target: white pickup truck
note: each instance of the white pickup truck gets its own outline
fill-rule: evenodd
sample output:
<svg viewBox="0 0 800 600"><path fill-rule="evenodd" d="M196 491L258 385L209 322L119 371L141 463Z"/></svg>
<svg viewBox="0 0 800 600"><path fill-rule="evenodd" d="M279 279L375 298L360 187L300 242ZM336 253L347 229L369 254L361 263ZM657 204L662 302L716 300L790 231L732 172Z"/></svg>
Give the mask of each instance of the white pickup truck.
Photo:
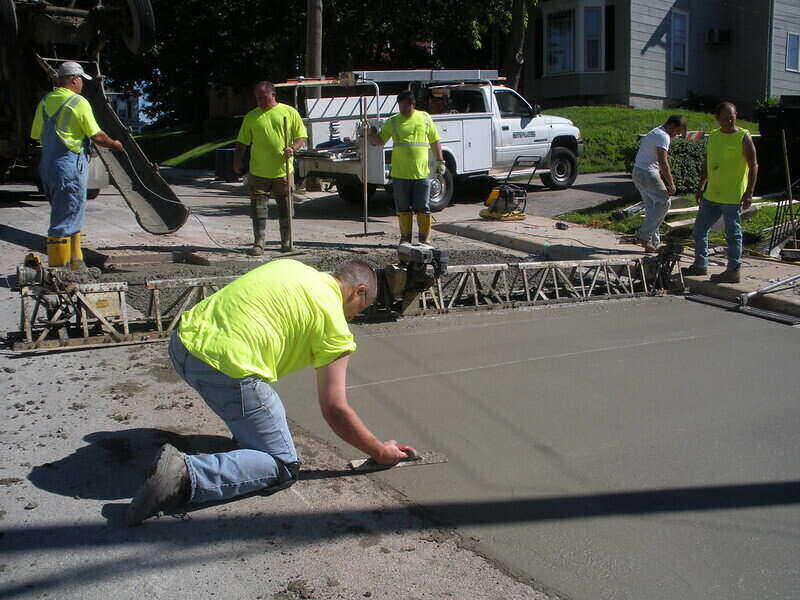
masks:
<svg viewBox="0 0 800 600"><path fill-rule="evenodd" d="M417 108L425 110L431 94L443 95L450 101L446 113L431 115L439 131L447 169L444 175L431 175L431 209L439 212L451 202L455 181L478 176L503 176L514 166L514 176L529 175L535 171L546 186L556 189L566 189L574 183L577 172L577 160L584 148L580 132L569 119L544 115L513 90L497 83L497 71L475 70L415 70L411 71L363 71L344 74L327 85L373 86L374 95L329 97L306 100L306 123L309 134L308 149L297 154L299 175L335 179L339 196L346 201L361 202L364 195L363 176L366 171L368 195L380 187L390 188L391 141L384 147L366 145L366 170L362 161L365 145L361 136L363 120L379 128L382 120L397 112L396 92L384 95L382 89L391 84L395 90L404 83L417 94Z"/></svg>

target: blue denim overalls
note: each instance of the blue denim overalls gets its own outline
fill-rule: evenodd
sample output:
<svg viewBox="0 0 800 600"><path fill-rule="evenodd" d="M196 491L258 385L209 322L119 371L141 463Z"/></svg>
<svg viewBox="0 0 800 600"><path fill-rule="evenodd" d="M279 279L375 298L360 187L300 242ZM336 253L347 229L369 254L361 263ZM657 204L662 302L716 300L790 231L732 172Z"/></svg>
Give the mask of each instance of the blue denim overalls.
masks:
<svg viewBox="0 0 800 600"><path fill-rule="evenodd" d="M78 154L68 149L57 133L57 125L64 109L74 107L82 97L76 94L67 99L52 116L47 116L44 107L44 99L41 106L43 123L42 138L42 153L39 165L39 173L43 189L51 204L51 215L48 236L65 238L81 231L84 220L88 180L89 138L85 138L81 150Z"/></svg>

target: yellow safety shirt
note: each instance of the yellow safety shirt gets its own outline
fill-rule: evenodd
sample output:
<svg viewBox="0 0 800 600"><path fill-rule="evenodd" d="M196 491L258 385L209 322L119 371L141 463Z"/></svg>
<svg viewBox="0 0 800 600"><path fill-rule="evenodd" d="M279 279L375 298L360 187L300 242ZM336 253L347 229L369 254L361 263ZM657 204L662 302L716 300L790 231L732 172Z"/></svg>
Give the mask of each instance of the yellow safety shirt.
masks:
<svg viewBox="0 0 800 600"><path fill-rule="evenodd" d="M195 357L232 378L242 378L255 375L268 381L275 381L288 374L311 365L318 368L329 364L344 354L355 352L356 346L343 311L343 299L338 282L331 276L290 258L268 262L237 279L184 313L180 321L179 336L188 351Z"/></svg>
<svg viewBox="0 0 800 600"><path fill-rule="evenodd" d="M423 179L429 177L429 154L430 144L440 140L440 135L431 117L426 111L414 110L410 116L406 117L399 113L392 116L384 122L379 135L385 144L391 137L393 144L391 164L391 177L403 179Z"/></svg>
<svg viewBox="0 0 800 600"><path fill-rule="evenodd" d="M49 117L55 114L62 105L76 95L78 100L65 105L56 124L56 133L69 150L77 154L81 152L84 140L95 135L101 131L96 121L90 104L85 98L66 88L58 87L55 90L46 95L37 107L31 129L30 138L41 141L44 118L42 111Z"/></svg>
<svg viewBox="0 0 800 600"><path fill-rule="evenodd" d="M723 133L720 128L710 131L706 146L708 182L704 197L713 202L724 204L739 204L747 186L749 170L749 166L744 155L743 141L749 131L740 127L735 133Z"/></svg>
<svg viewBox="0 0 800 600"><path fill-rule="evenodd" d="M258 107L249 112L245 117L236 140L245 146L251 146L249 170L253 175L266 178L281 178L287 176L284 149L292 144L295 139L308 137L306 128L298 112L293 107L283 104L279 104L270 109L264 110ZM289 160L289 172L293 171L292 161ZM288 130L288 136L284 129L284 119Z"/></svg>

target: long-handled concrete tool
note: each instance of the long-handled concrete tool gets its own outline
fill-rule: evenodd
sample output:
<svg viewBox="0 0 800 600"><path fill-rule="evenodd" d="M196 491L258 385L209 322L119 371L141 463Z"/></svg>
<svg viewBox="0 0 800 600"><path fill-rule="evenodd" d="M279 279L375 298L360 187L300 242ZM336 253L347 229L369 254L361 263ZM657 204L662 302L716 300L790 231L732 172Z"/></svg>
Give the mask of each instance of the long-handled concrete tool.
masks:
<svg viewBox="0 0 800 600"><path fill-rule="evenodd" d="M288 251L293 251L293 212L294 208L293 203L293 178L290 172L290 162L291 158L287 153L285 156L285 164L287 188L287 206L288 213L287 217L288 229ZM293 141L289 135L289 131L287 117L283 117L283 130L287 148L293 145Z"/></svg>

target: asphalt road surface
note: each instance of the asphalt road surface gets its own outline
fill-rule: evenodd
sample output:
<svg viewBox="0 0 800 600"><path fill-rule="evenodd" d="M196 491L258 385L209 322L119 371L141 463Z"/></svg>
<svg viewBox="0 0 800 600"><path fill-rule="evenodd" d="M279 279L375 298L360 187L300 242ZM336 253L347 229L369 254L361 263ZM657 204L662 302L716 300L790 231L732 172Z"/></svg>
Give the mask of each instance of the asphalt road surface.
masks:
<svg viewBox="0 0 800 600"><path fill-rule="evenodd" d="M351 361L350 400L372 429L422 449L443 452L451 458L448 464L405 468L378 475L437 516L476 540L478 550L536 586L572 599L758 599L798 597L800 541L800 417L799 330L674 298L649 299L500 314L471 314L438 319L420 319L358 331L359 350ZM292 418L312 433L335 442L312 403L294 400L315 393L307 376L292 376L278 386Z"/></svg>

